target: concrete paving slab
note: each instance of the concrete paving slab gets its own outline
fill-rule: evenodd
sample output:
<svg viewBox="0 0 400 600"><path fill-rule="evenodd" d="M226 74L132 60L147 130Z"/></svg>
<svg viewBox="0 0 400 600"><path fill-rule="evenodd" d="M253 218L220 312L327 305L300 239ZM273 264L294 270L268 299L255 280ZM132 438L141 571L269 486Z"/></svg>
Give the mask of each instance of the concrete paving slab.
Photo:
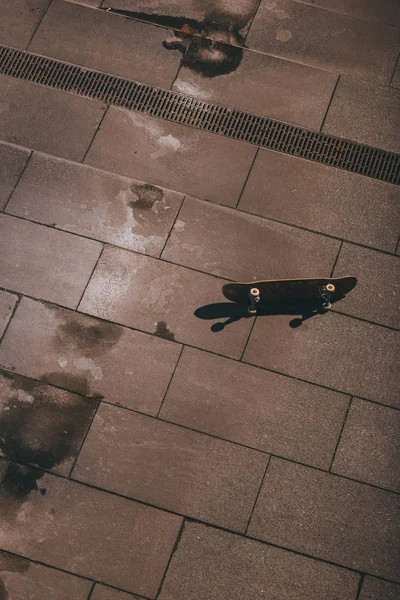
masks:
<svg viewBox="0 0 400 600"><path fill-rule="evenodd" d="M400 499L398 495L320 471L272 457L249 527L249 534L262 540L372 574L397 581L399 576L398 569L398 549Z"/></svg>
<svg viewBox="0 0 400 600"><path fill-rule="evenodd" d="M160 255L183 199L183 195L145 183L101 171L93 168L43 155L35 152L7 208L7 212L22 217L116 245L132 250L155 256Z"/></svg>
<svg viewBox="0 0 400 600"><path fill-rule="evenodd" d="M276 152L260 149L247 181L238 207L245 211L268 217L373 247L393 252L397 244L400 195L399 187L338 169Z"/></svg>
<svg viewBox="0 0 400 600"><path fill-rule="evenodd" d="M20 80L0 75L0 87L2 98L2 111L0 115L0 140L10 142L73 160L82 161L105 111L105 105L97 101L73 95L54 89L39 86Z"/></svg>
<svg viewBox="0 0 400 600"><path fill-rule="evenodd" d="M290 0L262 0L246 41L247 46L270 54L337 73L347 74L388 85L398 56L400 32L395 28L354 18L328 10Z"/></svg>
<svg viewBox="0 0 400 600"><path fill-rule="evenodd" d="M30 151L7 144L0 144L0 210L4 209L11 195L28 160L30 155Z"/></svg>
<svg viewBox="0 0 400 600"><path fill-rule="evenodd" d="M79 451L98 404L95 400L74 394L20 376L0 372L0 454L10 459L68 476Z"/></svg>
<svg viewBox="0 0 400 600"><path fill-rule="evenodd" d="M398 410L393 409L357 399L353 399L335 458L332 471L338 474L395 491L400 491L400 414Z"/></svg>
<svg viewBox="0 0 400 600"><path fill-rule="evenodd" d="M331 273L340 245L339 241L244 213L225 207L217 206L192 198L186 198L162 255L166 259L179 264L209 272L216 275L243 281L278 278L324 276Z"/></svg>
<svg viewBox="0 0 400 600"><path fill-rule="evenodd" d="M400 6L397 0L363 0L361 3L360 0L313 0L315 5L352 16L378 21L390 25L400 27Z"/></svg>
<svg viewBox="0 0 400 600"><path fill-rule="evenodd" d="M331 73L247 50L239 50L238 67L229 73L213 77L211 72L207 75L199 66L199 55L212 55L221 49L199 38L194 38L184 59L182 67L173 87L176 90L211 102L215 102L313 129L320 129L338 77ZM249 89L254 91L249 95Z"/></svg>
<svg viewBox="0 0 400 600"><path fill-rule="evenodd" d="M229 440L317 467L329 469L349 402L349 397L273 373L190 348L185 348L160 413L161 418Z"/></svg>
<svg viewBox="0 0 400 600"><path fill-rule="evenodd" d="M400 336L399 332L354 319L350 317L331 312L324 315L318 315L302 323L286 315L275 315L257 318L253 331L244 356L244 361L358 396L391 406L400 407L399 381L397 375L397 368L400 344Z"/></svg>
<svg viewBox="0 0 400 600"><path fill-rule="evenodd" d="M103 246L95 241L82 238L7 215L0 214L0 260L1 268L0 285L10 290L30 295L72 308L77 306L97 261Z"/></svg>
<svg viewBox="0 0 400 600"><path fill-rule="evenodd" d="M0 338L1 338L5 330L10 319L16 304L18 300L18 296L9 293L2 290L0 290Z"/></svg>
<svg viewBox="0 0 400 600"><path fill-rule="evenodd" d="M53 598L59 600L87 600L92 585L90 581L32 562L22 557L0 551L0 587L6 600L40 600Z"/></svg>
<svg viewBox="0 0 400 600"><path fill-rule="evenodd" d="M3 549L84 576L130 591L154 597L159 586L181 524L181 519L174 515L113 495L34 469L13 464L8 469L2 485L0 496L3 509L0 518L0 544Z"/></svg>
<svg viewBox="0 0 400 600"><path fill-rule="evenodd" d="M104 0L101 5L127 11L137 18L164 26L194 34L202 35L208 38L236 45L243 43L253 16L257 10L258 0Z"/></svg>
<svg viewBox="0 0 400 600"><path fill-rule="evenodd" d="M115 248L107 247L104 252L84 295L79 310L83 312L158 335L236 358L240 358L252 324L251 319L244 318L235 323L235 327L215 328L223 315L208 315L206 306L223 299L221 288L226 281L172 264Z"/></svg>
<svg viewBox="0 0 400 600"><path fill-rule="evenodd" d="M338 311L384 325L400 329L400 308L399 304L400 288L400 258L349 244L344 244L335 267L334 277L350 274L354 274L358 279L358 284L352 292L338 304Z"/></svg>
<svg viewBox="0 0 400 600"><path fill-rule="evenodd" d="M140 598L136 596L107 587L102 585L96 584L90 600L140 600Z"/></svg>
<svg viewBox="0 0 400 600"><path fill-rule="evenodd" d="M80 299L102 249L101 243L74 236L7 215L0 215L0 226L1 286L11 290L51 301L75 309Z"/></svg>
<svg viewBox="0 0 400 600"><path fill-rule="evenodd" d="M327 600L354 600L359 578L356 573L276 548L226 532L195 523L186 523L178 548L174 554L159 596L160 600L238 600L244 599L261 600L267 598L273 600L319 600L323 598Z"/></svg>
<svg viewBox="0 0 400 600"><path fill-rule="evenodd" d="M123 175L207 199L217 203L235 206L244 184L256 152L256 147L236 140L226 138L190 127L166 121L134 112L111 107L108 112L85 160L87 164Z"/></svg>
<svg viewBox="0 0 400 600"><path fill-rule="evenodd" d="M173 38L174 34L161 28L101 11L95 11L88 7L60 0L54 0L51 5L29 46L30 51L105 72L165 88L170 88L181 63L182 54L180 50L167 49L163 45ZM180 42L183 48L188 45L188 41L183 38Z"/></svg>
<svg viewBox="0 0 400 600"><path fill-rule="evenodd" d="M72 475L74 479L168 510L230 529L245 532L268 462L268 455L199 433L166 423L116 407L101 404Z"/></svg>
<svg viewBox="0 0 400 600"><path fill-rule="evenodd" d="M348 138L367 145L374 146L393 152L400 152L400 142L397 135L398 117L400 110L400 91L382 86L373 86L367 82L346 77L341 77L337 87L323 127L324 132L338 136Z"/></svg>
<svg viewBox="0 0 400 600"><path fill-rule="evenodd" d="M80 394L103 398L107 401L150 414L157 414L180 353L180 346L158 338L123 328L49 305L24 298L15 315L0 348L0 364L5 368L61 387Z"/></svg>
<svg viewBox="0 0 400 600"><path fill-rule="evenodd" d="M0 44L7 45L17 48L25 49L41 20L51 0L14 0L11 2L8 0L0 0L0 12L2 16L0 24Z"/></svg>
<svg viewBox="0 0 400 600"><path fill-rule="evenodd" d="M360 600L398 600L400 593L400 587L399 585L367 576L364 580L361 590L360 596Z"/></svg>

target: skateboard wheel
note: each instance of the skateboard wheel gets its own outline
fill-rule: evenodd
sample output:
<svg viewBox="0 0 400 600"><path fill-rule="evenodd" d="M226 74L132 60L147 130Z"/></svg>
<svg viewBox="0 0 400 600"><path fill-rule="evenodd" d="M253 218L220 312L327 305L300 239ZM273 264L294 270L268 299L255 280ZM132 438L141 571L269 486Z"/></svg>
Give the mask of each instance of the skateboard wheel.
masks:
<svg viewBox="0 0 400 600"><path fill-rule="evenodd" d="M258 297L260 294L259 289L257 288L251 288L250 291L250 295L254 297Z"/></svg>
<svg viewBox="0 0 400 600"><path fill-rule="evenodd" d="M326 289L328 292L333 293L335 290L335 286L332 284L330 283L326 285Z"/></svg>
<svg viewBox="0 0 400 600"><path fill-rule="evenodd" d="M330 302L326 303L324 303L323 306L324 311L328 311L331 307L332 306Z"/></svg>
<svg viewBox="0 0 400 600"><path fill-rule="evenodd" d="M251 315L256 315L257 313L256 309L252 309L248 308L248 313Z"/></svg>

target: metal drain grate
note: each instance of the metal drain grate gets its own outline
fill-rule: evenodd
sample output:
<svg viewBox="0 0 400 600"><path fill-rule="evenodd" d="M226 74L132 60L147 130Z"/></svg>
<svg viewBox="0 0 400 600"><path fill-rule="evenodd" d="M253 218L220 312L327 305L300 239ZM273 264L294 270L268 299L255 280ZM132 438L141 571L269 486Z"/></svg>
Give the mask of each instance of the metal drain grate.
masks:
<svg viewBox="0 0 400 600"><path fill-rule="evenodd" d="M23 80L106 102L116 106L149 114L153 116L194 127L277 151L395 184L400 184L400 155L331 136L242 111L206 102L168 90L164 90L148 85L11 48L0 45L0 73Z"/></svg>

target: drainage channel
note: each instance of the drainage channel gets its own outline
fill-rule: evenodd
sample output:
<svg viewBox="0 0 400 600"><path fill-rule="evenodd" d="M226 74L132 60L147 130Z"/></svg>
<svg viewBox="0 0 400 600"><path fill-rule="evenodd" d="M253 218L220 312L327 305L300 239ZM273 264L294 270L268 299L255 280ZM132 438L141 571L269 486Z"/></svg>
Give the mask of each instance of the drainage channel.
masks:
<svg viewBox="0 0 400 600"><path fill-rule="evenodd" d="M12 77L97 100L130 110L141 112L163 119L190 126L269 149L394 184L400 184L400 155L340 138L309 130L265 117L201 100L172 91L159 88L20 50L0 45L0 73Z"/></svg>

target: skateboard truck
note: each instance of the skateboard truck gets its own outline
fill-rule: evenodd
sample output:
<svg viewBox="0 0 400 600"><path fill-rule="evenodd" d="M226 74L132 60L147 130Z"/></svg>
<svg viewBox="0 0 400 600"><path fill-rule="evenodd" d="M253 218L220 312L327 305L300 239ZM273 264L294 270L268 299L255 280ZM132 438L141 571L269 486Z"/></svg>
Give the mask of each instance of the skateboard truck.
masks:
<svg viewBox="0 0 400 600"><path fill-rule="evenodd" d="M254 287L250 289L249 295L249 299L250 303L248 307L248 313L252 315L256 315L256 306L260 301L260 293L259 289Z"/></svg>
<svg viewBox="0 0 400 600"><path fill-rule="evenodd" d="M332 293L336 292L335 291L335 287L334 285L329 283L325 286L318 288L318 292L320 297L322 300L322 308L326 311L330 309L331 307L331 301L330 303Z"/></svg>

